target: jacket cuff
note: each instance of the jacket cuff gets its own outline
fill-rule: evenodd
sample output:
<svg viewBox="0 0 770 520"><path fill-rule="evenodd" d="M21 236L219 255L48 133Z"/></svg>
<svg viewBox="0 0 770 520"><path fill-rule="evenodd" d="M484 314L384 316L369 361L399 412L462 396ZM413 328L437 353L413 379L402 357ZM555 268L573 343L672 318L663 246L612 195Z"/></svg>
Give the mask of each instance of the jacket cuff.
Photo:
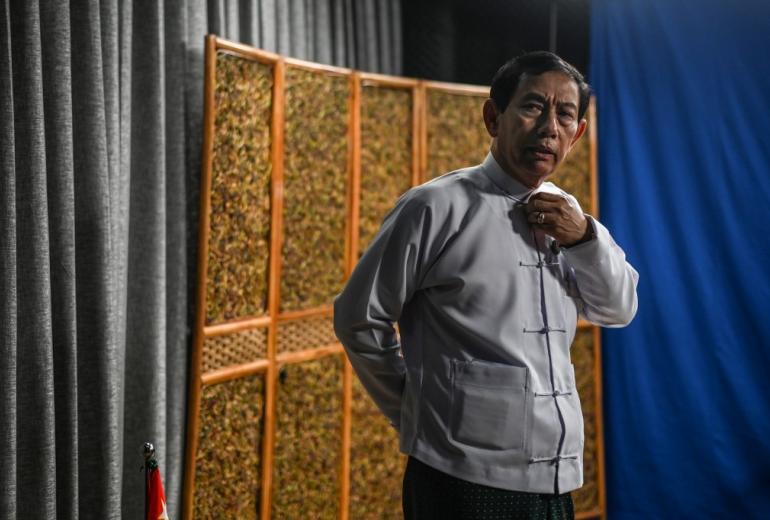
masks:
<svg viewBox="0 0 770 520"><path fill-rule="evenodd" d="M585 216L592 231L592 237L588 240L579 244L568 247L562 246L563 251L573 266L593 266L601 263L609 252L611 242L611 238L608 230L591 216L586 214Z"/></svg>

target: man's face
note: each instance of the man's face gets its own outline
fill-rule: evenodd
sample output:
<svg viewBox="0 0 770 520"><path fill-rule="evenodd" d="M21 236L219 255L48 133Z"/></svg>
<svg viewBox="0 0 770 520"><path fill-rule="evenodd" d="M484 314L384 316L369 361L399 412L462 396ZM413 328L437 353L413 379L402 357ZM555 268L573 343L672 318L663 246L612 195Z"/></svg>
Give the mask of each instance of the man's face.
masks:
<svg viewBox="0 0 770 520"><path fill-rule="evenodd" d="M506 110L501 115L491 100L487 101L484 108L484 117L489 133L493 138L492 153L503 169L528 187L537 187L556 170L585 129L585 120L578 120L579 94L577 83L569 76L559 71L551 71L533 76L524 74Z"/></svg>

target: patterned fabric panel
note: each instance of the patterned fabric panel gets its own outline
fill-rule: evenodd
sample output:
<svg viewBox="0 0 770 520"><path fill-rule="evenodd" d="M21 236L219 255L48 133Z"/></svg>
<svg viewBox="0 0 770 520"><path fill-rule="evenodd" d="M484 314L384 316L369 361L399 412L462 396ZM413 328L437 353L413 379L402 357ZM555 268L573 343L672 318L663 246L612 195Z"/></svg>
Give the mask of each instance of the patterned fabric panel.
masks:
<svg viewBox="0 0 770 520"><path fill-rule="evenodd" d="M576 381L583 411L585 435L584 460L584 486L573 493L573 497L576 513L581 512L593 511L599 507L598 456L597 437L596 394L594 385L595 380L593 371L595 358L594 353L594 336L593 328L587 328L578 330L571 349L571 358L575 367Z"/></svg>
<svg viewBox="0 0 770 520"><path fill-rule="evenodd" d="M427 89L426 94L427 122L427 156L426 181L448 172L481 163L488 152L491 139L486 130L482 116L482 108L486 96L449 93Z"/></svg>
<svg viewBox="0 0 770 520"><path fill-rule="evenodd" d="M274 489L272 507L272 519L336 519L339 513L342 412L342 379L343 365L341 356L334 355L312 361L286 365L279 371L279 384L277 396L274 471Z"/></svg>
<svg viewBox="0 0 770 520"><path fill-rule="evenodd" d="M412 91L405 89L385 88L373 86L364 86L361 93L361 170L359 222L359 254L363 253L377 232L385 215L392 208L399 196L410 188L412 173Z"/></svg>
<svg viewBox="0 0 770 520"><path fill-rule="evenodd" d="M256 519L258 515L261 482L260 469L264 400L264 384L262 376L254 376L203 387L201 400L198 450L197 448L194 502L194 518L225 518Z"/></svg>
<svg viewBox="0 0 770 520"><path fill-rule="evenodd" d="M350 496L350 518L363 520L398 519L402 518L401 496L403 475L406 457L400 454L398 435L370 398L356 376L354 376L352 410Z"/></svg>
<svg viewBox="0 0 770 520"><path fill-rule="evenodd" d="M206 320L208 324L226 321L237 317L263 315L266 311L270 222L271 144L272 68L254 61L219 53L217 57L215 100L215 118L212 171L210 227L206 300Z"/></svg>
<svg viewBox="0 0 770 520"><path fill-rule="evenodd" d="M350 86L348 78L288 67L286 73L284 194L281 287L281 310L295 310L329 304L343 286L345 262L348 175L348 140Z"/></svg>

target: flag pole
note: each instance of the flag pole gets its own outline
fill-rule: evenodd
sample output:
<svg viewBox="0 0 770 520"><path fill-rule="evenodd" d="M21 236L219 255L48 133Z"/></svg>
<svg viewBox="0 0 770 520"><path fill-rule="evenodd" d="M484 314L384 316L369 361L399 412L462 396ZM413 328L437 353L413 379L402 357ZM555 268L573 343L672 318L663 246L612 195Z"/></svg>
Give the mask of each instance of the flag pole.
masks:
<svg viewBox="0 0 770 520"><path fill-rule="evenodd" d="M145 476L145 513L144 518L147 520L149 513L149 503L150 499L149 495L150 489L150 477L151 473L157 466L157 462L154 456L155 454L155 449L152 443L146 442L143 446L143 450L145 462L144 464Z"/></svg>

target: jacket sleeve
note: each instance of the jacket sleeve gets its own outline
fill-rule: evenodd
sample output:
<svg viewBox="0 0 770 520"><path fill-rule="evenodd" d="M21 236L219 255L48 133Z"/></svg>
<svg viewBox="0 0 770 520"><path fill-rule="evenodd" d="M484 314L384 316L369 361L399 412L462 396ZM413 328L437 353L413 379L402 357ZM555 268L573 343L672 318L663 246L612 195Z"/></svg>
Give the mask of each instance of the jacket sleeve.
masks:
<svg viewBox="0 0 770 520"><path fill-rule="evenodd" d="M364 386L380 409L397 429L400 425L400 409L406 369L394 323L399 319L403 308L418 288L431 256L431 225L438 225L429 204L423 202L414 189L406 193L386 217L377 235L357 264L342 292L334 300L334 321L335 333L344 347L354 369Z"/></svg>
<svg viewBox="0 0 770 520"><path fill-rule="evenodd" d="M626 260L624 251L615 243L607 229L591 216L585 215L594 230L594 236L591 240L573 247L564 249L565 257L573 269L582 304L581 316L591 323L607 327L622 327L631 322L637 310L637 293L638 273Z"/></svg>

